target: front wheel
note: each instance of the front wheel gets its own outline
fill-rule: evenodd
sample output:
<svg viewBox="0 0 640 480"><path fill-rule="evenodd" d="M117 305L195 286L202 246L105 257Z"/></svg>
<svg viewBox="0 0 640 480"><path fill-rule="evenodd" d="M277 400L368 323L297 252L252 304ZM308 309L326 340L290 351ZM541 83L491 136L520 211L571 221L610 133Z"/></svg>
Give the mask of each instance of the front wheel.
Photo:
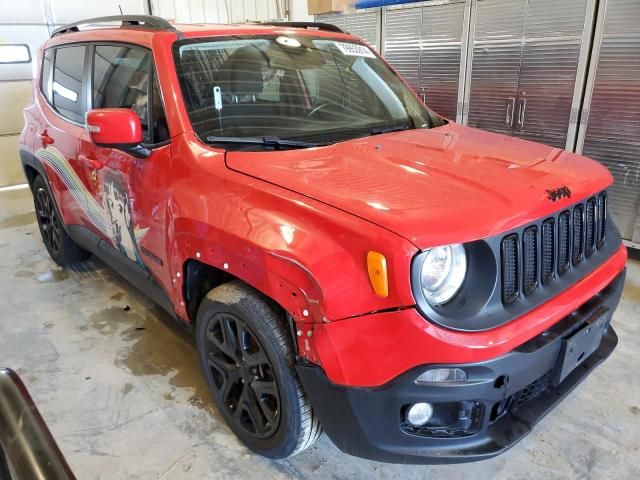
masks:
<svg viewBox="0 0 640 480"><path fill-rule="evenodd" d="M289 335L278 312L252 288L238 281L234 281L220 286L209 292L201 304L197 316L196 337L201 366L213 399L226 422L242 442L253 451L271 459L282 459L296 454L312 445L320 436L321 428L303 391L294 367L294 355Z"/></svg>

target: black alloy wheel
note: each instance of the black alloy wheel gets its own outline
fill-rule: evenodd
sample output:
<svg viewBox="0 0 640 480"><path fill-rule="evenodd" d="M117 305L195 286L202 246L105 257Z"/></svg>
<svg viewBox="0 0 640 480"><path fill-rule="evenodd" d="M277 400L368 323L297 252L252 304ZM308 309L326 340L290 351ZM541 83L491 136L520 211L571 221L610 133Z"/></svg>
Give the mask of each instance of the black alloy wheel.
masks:
<svg viewBox="0 0 640 480"><path fill-rule="evenodd" d="M61 225L53 201L44 186L39 186L35 193L35 207L37 217L43 240L45 245L52 255L57 255L60 251L62 243L61 234Z"/></svg>
<svg viewBox="0 0 640 480"><path fill-rule="evenodd" d="M241 427L255 437L262 439L270 438L276 431L280 421L280 393L274 374L272 364L257 337L246 323L232 313L220 312L213 317L207 328L204 347L209 370L222 404Z"/></svg>
<svg viewBox="0 0 640 480"><path fill-rule="evenodd" d="M49 254L54 261L60 266L65 267L81 263L89 257L90 253L79 247L69 236L49 187L43 176L37 174L31 184L34 201L35 213L42 239Z"/></svg>
<svg viewBox="0 0 640 480"><path fill-rule="evenodd" d="M296 371L295 339L287 325L288 319L285 312L275 303L253 288L237 279L211 289L200 302L196 320L196 341L201 368L215 404L227 424L240 440L252 451L271 459L284 459L309 448L322 434L321 426L303 389Z"/></svg>

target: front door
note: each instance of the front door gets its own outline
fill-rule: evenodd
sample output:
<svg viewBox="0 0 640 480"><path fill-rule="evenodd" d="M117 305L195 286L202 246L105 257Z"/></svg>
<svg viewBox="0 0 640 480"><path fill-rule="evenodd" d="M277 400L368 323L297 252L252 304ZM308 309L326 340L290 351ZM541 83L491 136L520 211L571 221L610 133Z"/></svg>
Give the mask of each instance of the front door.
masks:
<svg viewBox="0 0 640 480"><path fill-rule="evenodd" d="M104 237L121 255L145 270L170 292L170 279L167 268L166 221L169 177L170 146L168 142L168 132L161 99L153 73L153 63L150 51L140 47L122 44L95 44L92 49L92 74L91 100L93 109L108 108L130 108L140 116L143 129L143 143L151 153L146 158L138 158L121 150L101 147L94 144L86 131L80 139L80 153L94 187L95 199L102 207L105 220Z"/></svg>

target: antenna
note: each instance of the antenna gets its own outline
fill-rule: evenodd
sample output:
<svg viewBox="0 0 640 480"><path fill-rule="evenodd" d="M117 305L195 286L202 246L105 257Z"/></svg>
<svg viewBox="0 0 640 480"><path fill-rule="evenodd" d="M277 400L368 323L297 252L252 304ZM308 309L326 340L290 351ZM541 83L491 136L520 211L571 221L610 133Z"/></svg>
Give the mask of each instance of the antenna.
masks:
<svg viewBox="0 0 640 480"><path fill-rule="evenodd" d="M119 10L121 15L123 15L123 11L121 5L122 4L118 4Z"/></svg>

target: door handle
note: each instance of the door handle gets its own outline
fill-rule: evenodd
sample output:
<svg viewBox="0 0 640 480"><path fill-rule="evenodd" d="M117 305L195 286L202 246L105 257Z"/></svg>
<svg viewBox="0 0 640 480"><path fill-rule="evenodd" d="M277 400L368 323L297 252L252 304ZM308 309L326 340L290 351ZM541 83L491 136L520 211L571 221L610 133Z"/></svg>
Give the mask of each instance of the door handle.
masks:
<svg viewBox="0 0 640 480"><path fill-rule="evenodd" d="M519 128L522 129L524 126L526 110L526 99L521 98L519 101L519 107L518 118L517 123Z"/></svg>
<svg viewBox="0 0 640 480"><path fill-rule="evenodd" d="M513 122L513 116L515 105L515 97L509 97L507 100L506 105L506 109L505 124L509 126L512 126Z"/></svg>
<svg viewBox="0 0 640 480"><path fill-rule="evenodd" d="M38 134L41 140L43 148L46 148L47 145L51 145L54 144L54 139L48 135L48 131L45 129L42 133Z"/></svg>
<svg viewBox="0 0 640 480"><path fill-rule="evenodd" d="M91 156L83 155L85 154L79 154L78 159L82 162L86 164L91 168L95 170L99 170L99 169L103 168L104 164L97 159Z"/></svg>

